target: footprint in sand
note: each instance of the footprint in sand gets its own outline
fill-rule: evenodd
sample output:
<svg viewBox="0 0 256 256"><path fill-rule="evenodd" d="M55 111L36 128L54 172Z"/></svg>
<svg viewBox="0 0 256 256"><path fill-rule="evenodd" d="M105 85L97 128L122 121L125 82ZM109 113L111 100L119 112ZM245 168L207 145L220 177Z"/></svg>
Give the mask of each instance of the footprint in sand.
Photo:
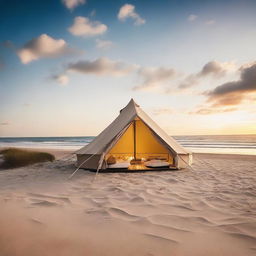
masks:
<svg viewBox="0 0 256 256"><path fill-rule="evenodd" d="M157 241L157 242L161 242L168 243L174 245L178 245L179 243L179 242L172 239L167 238L160 236L152 234L145 234L143 235L149 238L151 238Z"/></svg>
<svg viewBox="0 0 256 256"><path fill-rule="evenodd" d="M53 207L60 206L59 204L52 202L44 200L43 201L32 203L30 204L33 206L48 207Z"/></svg>
<svg viewBox="0 0 256 256"><path fill-rule="evenodd" d="M67 197L60 197L48 195L41 194L31 193L27 193L28 195L36 198L36 199L38 198L51 199L49 200L53 199L59 201L61 201L67 203L71 203L70 199Z"/></svg>
<svg viewBox="0 0 256 256"><path fill-rule="evenodd" d="M85 214L97 217L97 218L100 217L104 218L105 219L110 218L110 216L108 212L104 209L100 209L90 208L91 209L86 209L85 212Z"/></svg>
<svg viewBox="0 0 256 256"><path fill-rule="evenodd" d="M39 225L45 225L45 224L38 220L31 218L30 218L27 220L34 224Z"/></svg>
<svg viewBox="0 0 256 256"><path fill-rule="evenodd" d="M129 198L129 202L134 203L145 203L145 202L144 198L143 198L139 196L136 196L134 197L130 199Z"/></svg>
<svg viewBox="0 0 256 256"><path fill-rule="evenodd" d="M140 219L140 217L138 216L133 215L128 213L125 211L118 208L109 208L108 211L112 216L118 218L122 220L129 221L134 221Z"/></svg>

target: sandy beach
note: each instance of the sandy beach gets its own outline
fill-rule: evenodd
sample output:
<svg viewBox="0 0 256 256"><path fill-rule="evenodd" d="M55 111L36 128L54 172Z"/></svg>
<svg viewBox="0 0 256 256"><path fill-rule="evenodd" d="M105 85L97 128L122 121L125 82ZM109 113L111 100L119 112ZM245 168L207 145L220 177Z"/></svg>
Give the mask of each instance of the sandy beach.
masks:
<svg viewBox="0 0 256 256"><path fill-rule="evenodd" d="M56 255L119 255L145 255L149 256L158 255L164 256L169 255L218 255L247 256L256 254L256 156L201 154L195 154L192 168L178 171L131 173L100 173L95 179L95 173L80 169L72 179L67 179L75 169L73 157L68 158L67 151L50 151L55 154L59 160L51 163L36 164L32 166L0 171L0 245L1 255L33 256Z"/></svg>

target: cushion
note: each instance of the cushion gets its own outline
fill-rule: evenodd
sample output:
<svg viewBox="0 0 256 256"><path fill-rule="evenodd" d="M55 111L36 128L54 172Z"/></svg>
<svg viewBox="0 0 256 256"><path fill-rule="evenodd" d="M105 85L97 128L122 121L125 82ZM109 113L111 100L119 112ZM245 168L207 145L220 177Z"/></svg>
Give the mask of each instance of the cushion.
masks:
<svg viewBox="0 0 256 256"><path fill-rule="evenodd" d="M147 167L155 168L160 167L169 167L170 163L165 161L157 160L151 160L146 162L143 164Z"/></svg>
<svg viewBox="0 0 256 256"><path fill-rule="evenodd" d="M130 163L128 162L119 162L117 163L108 165L108 168L111 169L127 169L130 165Z"/></svg>
<svg viewBox="0 0 256 256"><path fill-rule="evenodd" d="M116 162L116 160L114 156L110 155L107 160L107 164L110 165L111 164L115 164Z"/></svg>

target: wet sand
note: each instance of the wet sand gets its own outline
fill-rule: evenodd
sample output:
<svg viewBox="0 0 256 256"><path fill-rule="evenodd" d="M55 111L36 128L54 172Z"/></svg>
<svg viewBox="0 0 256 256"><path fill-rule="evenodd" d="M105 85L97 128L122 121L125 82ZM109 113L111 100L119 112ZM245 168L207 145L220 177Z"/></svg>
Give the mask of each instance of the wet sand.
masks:
<svg viewBox="0 0 256 256"><path fill-rule="evenodd" d="M52 163L43 163L21 168L0 171L0 255L16 256L71 255L125 255L165 256L170 255L181 256L185 255L194 256L217 255L248 256L256 254L256 156L204 154L195 154L192 169L184 169L179 171L132 173L100 173L95 179L95 173L80 169L72 179L67 179L75 169L74 163L75 158L62 151L51 151L59 159Z"/></svg>

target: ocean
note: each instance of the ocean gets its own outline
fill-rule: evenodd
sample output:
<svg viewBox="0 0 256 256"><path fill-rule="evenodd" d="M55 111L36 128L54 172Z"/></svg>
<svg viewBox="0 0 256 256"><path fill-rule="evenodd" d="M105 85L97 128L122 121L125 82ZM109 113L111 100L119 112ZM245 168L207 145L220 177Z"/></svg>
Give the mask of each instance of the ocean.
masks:
<svg viewBox="0 0 256 256"><path fill-rule="evenodd" d="M178 142L186 148L196 153L211 153L234 154L239 154L256 155L256 135L206 135L201 136L197 135L198 136L173 136ZM79 137L8 137L0 137L0 147L42 148L61 149L76 150L91 142L95 138L92 136L83 136Z"/></svg>

